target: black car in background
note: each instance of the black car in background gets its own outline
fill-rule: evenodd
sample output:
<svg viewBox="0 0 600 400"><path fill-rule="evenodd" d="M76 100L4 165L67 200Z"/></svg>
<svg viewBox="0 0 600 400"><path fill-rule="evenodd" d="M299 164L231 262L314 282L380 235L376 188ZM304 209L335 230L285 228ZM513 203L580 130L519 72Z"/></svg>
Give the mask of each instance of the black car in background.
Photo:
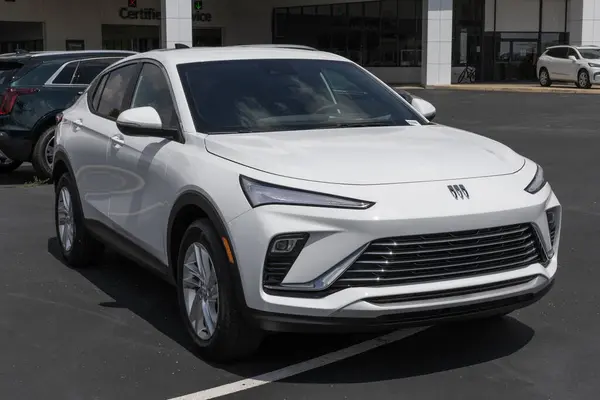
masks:
<svg viewBox="0 0 600 400"><path fill-rule="evenodd" d="M62 51L60 52L22 52L0 55L0 173L7 173L16 169L24 162L31 162L39 179L45 180L51 177L53 157L54 132L57 114L69 106L81 95L88 85L100 72L113 63L135 53L128 51Z"/></svg>

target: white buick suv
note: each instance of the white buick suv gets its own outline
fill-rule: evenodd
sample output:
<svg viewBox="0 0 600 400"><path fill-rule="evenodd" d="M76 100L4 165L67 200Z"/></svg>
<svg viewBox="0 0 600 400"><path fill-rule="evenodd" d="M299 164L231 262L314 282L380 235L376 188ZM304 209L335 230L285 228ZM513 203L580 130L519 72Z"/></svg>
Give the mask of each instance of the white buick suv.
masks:
<svg viewBox="0 0 600 400"><path fill-rule="evenodd" d="M422 99L413 106L398 93L363 68L343 57L315 50L233 46L220 48L158 50L127 57L102 72L73 106L58 118L53 175L56 192L56 230L66 263L82 268L96 262L105 245L158 272L176 286L184 325L204 357L227 362L255 351L265 331L360 331L429 324L463 318L499 316L537 301L550 289L556 272L562 209L539 165L497 142L475 134L432 123L424 115Z"/></svg>

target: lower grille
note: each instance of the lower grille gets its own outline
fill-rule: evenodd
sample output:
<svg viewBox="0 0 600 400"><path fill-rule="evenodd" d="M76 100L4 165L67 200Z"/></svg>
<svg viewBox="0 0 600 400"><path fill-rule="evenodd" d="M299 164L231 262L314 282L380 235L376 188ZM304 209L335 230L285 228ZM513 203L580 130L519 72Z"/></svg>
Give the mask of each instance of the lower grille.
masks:
<svg viewBox="0 0 600 400"><path fill-rule="evenodd" d="M554 209L551 209L546 211L547 218L548 222L551 245L554 246L557 229L556 212Z"/></svg>
<svg viewBox="0 0 600 400"><path fill-rule="evenodd" d="M507 226L465 231L388 238L373 241L355 262L333 285L331 289L353 287L394 285L452 279L494 273L522 268L531 264L544 262L543 252L535 230L531 224L516 224Z"/></svg>

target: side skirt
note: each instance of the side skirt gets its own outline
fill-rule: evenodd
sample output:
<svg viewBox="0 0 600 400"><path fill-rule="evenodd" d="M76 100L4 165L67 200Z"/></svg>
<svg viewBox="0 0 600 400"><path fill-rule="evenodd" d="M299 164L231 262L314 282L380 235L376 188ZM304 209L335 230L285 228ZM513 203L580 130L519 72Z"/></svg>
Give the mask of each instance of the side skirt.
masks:
<svg viewBox="0 0 600 400"><path fill-rule="evenodd" d="M154 256L127 238L110 227L96 220L86 219L84 222L86 229L98 240L121 255L133 261L154 273L171 284L175 284L174 278L170 272L170 268Z"/></svg>

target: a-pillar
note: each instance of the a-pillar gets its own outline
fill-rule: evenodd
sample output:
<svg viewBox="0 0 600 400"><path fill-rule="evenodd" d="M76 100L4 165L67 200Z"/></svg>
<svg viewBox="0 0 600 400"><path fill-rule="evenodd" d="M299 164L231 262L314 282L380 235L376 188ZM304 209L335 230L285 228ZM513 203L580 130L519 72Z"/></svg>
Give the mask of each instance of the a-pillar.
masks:
<svg viewBox="0 0 600 400"><path fill-rule="evenodd" d="M568 14L569 20L569 43L575 45L600 45L600 3L596 0L571 0Z"/></svg>
<svg viewBox="0 0 600 400"><path fill-rule="evenodd" d="M163 48L174 48L176 43L181 43L191 47L192 45L192 1L188 0L161 0L161 44Z"/></svg>
<svg viewBox="0 0 600 400"><path fill-rule="evenodd" d="M447 85L451 84L452 50L452 26L453 0L423 0L422 43L422 57L421 82L424 86Z"/></svg>

